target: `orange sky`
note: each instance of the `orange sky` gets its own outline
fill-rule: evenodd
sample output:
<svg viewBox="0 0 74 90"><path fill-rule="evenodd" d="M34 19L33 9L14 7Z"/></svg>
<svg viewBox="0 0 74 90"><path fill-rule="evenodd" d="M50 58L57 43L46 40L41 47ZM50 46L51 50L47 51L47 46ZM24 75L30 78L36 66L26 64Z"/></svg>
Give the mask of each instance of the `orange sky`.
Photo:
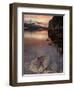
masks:
<svg viewBox="0 0 74 90"><path fill-rule="evenodd" d="M34 22L39 22L46 25L47 27L49 20L51 20L53 16L47 15L34 15L30 14L32 15L28 14L25 14L24 17L24 22L31 22L29 21L36 23Z"/></svg>

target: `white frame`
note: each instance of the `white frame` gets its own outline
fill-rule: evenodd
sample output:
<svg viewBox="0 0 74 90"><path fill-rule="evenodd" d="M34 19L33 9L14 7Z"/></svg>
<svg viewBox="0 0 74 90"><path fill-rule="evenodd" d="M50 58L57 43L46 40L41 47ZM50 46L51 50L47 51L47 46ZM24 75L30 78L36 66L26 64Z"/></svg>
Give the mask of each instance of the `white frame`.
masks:
<svg viewBox="0 0 74 90"><path fill-rule="evenodd" d="M18 7L17 10L17 26L18 36L17 34L18 38L18 45L17 43L18 47L17 57L18 57L17 65L18 63L17 68L17 82L29 82L40 81L38 80L42 81L46 81L61 80L69 80L69 43L70 45L69 40L70 36L69 35L69 21L70 23L69 18L69 10L62 10L56 9L58 10L54 9L44 9L32 8L28 8ZM64 47L63 59L64 63L63 61L64 66L63 64L64 68L63 66L64 69L64 72L62 73L46 74L41 75L39 74L35 75L37 74L31 75L26 75L22 76L22 47L21 49L22 45L22 14L23 12L26 13L24 12L29 13L38 13L53 14L60 14L64 15L63 24L63 29L64 33L63 31L64 35L63 33L64 42L64 46L63 49Z"/></svg>

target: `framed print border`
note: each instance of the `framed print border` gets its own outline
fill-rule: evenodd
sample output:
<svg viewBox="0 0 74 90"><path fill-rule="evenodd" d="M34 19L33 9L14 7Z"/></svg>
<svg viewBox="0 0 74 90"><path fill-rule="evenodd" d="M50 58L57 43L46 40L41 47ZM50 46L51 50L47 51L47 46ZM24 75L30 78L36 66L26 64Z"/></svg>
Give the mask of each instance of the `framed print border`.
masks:
<svg viewBox="0 0 74 90"><path fill-rule="evenodd" d="M10 46L10 63L9 64L10 68L10 72L9 75L10 73L10 78L9 82L11 86L21 86L34 85L38 85L49 84L53 84L68 83L72 83L72 7L71 6L67 6L55 5L49 5L35 4L20 3L13 3L12 5L11 3L9 9L10 7L10 38L9 36L10 42L9 40ZM17 69L18 67L17 66L19 65L17 64L18 62L17 52L18 50L17 43L18 45L17 40L18 39L17 32L18 34L17 27L17 21L18 23L17 16L17 8L19 7L26 8L30 7L28 8L35 8L42 9L40 8L45 9L54 9L58 10L56 9L61 10L59 9L64 10L69 10L69 21L70 19L69 28L69 36L70 34L69 41L69 45L70 43L69 50L69 80L59 80L55 81L57 80L49 81L39 81L35 82L37 81L31 82L24 82L26 81L22 82L17 82L18 77L17 76Z"/></svg>

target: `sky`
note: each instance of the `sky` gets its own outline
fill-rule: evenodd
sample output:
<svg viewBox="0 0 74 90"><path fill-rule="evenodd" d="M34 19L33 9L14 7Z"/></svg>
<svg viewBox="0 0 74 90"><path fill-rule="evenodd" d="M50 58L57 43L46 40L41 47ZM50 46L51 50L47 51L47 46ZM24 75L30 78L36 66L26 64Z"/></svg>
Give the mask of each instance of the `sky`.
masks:
<svg viewBox="0 0 74 90"><path fill-rule="evenodd" d="M25 22L28 23L36 23L34 24L43 26L48 27L49 20L50 21L53 17L54 16L46 15L40 15L28 14L24 14L24 24Z"/></svg>

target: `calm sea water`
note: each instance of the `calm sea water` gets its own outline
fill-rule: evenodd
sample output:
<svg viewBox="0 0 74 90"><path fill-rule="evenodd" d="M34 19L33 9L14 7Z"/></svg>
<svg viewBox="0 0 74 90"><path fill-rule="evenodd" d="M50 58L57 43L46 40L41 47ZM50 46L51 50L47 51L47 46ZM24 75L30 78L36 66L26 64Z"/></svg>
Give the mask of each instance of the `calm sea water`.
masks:
<svg viewBox="0 0 74 90"><path fill-rule="evenodd" d="M24 74L32 74L31 70L30 72L29 70L29 66L32 60L33 60L38 57L43 56L49 56L50 60L49 61L49 66L52 64L54 71L56 67L55 64L56 62L57 66L57 73L62 72L63 72L63 58L62 54L59 53L58 49L54 44L50 45L45 43L43 45L43 43L39 45L39 44L34 45L32 44L26 44L26 43L25 41L24 48Z"/></svg>

